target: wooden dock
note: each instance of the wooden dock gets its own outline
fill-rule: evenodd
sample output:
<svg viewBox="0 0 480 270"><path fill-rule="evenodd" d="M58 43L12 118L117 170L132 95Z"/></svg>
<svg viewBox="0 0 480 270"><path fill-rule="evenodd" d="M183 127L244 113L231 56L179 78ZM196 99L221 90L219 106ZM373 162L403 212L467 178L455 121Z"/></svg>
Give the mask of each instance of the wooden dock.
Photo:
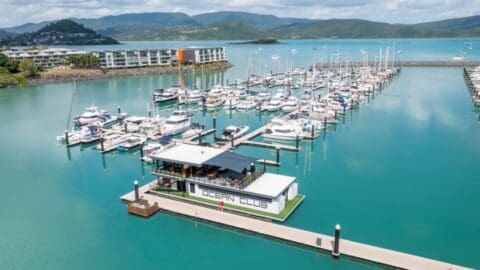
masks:
<svg viewBox="0 0 480 270"><path fill-rule="evenodd" d="M275 149L278 149L286 151L291 151L295 152L299 151L299 149L295 147L287 145L274 143L270 143L258 142L249 140L245 140L240 144L254 146L259 147Z"/></svg>
<svg viewBox="0 0 480 270"><path fill-rule="evenodd" d="M251 232L276 239L293 243L310 248L330 253L333 251L334 238L331 236L291 227L257 219L201 206L181 201L166 198L146 193L153 182L140 188L140 198L147 201L152 205L157 204L161 210L170 212L196 219L203 220L246 231ZM357 259L399 269L432 270L438 269L445 270L452 269L450 270L469 269L464 267L423 257L417 256L347 240L341 238L339 251L342 255ZM130 203L134 198L133 191L122 196L121 199Z"/></svg>
<svg viewBox="0 0 480 270"><path fill-rule="evenodd" d="M188 138L189 141L193 141L199 139L201 137L203 137L211 134L215 132L216 130L217 129L214 128L204 131L201 133L190 138Z"/></svg>
<svg viewBox="0 0 480 270"><path fill-rule="evenodd" d="M264 159L260 159L258 160L257 161L257 162L263 164L271 166L276 166L276 167L280 166L280 162L269 160Z"/></svg>

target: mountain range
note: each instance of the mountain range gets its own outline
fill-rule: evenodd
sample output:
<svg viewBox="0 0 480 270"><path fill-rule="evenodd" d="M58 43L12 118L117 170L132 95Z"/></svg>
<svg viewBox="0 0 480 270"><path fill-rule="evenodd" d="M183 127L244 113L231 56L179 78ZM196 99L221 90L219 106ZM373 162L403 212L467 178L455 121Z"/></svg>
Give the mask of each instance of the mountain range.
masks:
<svg viewBox="0 0 480 270"><path fill-rule="evenodd" d="M301 39L328 38L336 37L341 38L392 38L437 37L480 37L480 16L476 16L413 24L393 24L357 19L339 19L317 20L302 18L283 18L271 15L266 15L242 12L223 11L190 16L184 13L135 13L95 18L69 18L72 20L94 30L103 35L112 37L119 40L195 40L222 39L226 40L237 39L255 39L269 37L280 39L286 39L297 38ZM46 21L38 23L29 23L0 30L0 38L4 35L12 35L36 31L53 21Z"/></svg>

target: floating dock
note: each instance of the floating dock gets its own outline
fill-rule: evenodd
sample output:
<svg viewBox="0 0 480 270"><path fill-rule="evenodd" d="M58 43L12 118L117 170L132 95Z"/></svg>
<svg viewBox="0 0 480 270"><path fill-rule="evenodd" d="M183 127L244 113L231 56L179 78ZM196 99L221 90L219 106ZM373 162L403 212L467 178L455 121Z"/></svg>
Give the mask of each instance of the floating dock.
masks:
<svg viewBox="0 0 480 270"><path fill-rule="evenodd" d="M313 249L330 253L334 252L334 237L261 220L197 205L181 201L161 197L147 193L152 182L139 188L140 198L146 201L151 205L157 204L160 210L162 210L192 218L203 220L238 229L289 242ZM347 240L339 239L339 254L349 257L398 269L427 270L433 270L437 269L448 270L452 270L469 269L464 267L455 265L448 263L409 254ZM121 196L122 201L131 202L135 200L135 195L133 191Z"/></svg>
<svg viewBox="0 0 480 270"><path fill-rule="evenodd" d="M472 67L480 65L480 61L464 61L442 60L431 60L433 61L425 60L405 60L401 61L395 61L395 66L407 67L411 66L412 67ZM362 61L350 61L347 65L359 66L363 66L365 63ZM331 64L328 62L320 62L315 65L318 67L327 67ZM366 65L373 66L378 65L378 62L370 61ZM348 63L344 62L337 63L334 64L337 66L344 66Z"/></svg>

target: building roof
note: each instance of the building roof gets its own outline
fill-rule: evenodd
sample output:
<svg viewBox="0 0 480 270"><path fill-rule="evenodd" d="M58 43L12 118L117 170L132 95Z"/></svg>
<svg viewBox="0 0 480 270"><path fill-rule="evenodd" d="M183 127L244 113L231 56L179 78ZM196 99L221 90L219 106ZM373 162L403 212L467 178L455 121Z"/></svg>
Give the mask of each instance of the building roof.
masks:
<svg viewBox="0 0 480 270"><path fill-rule="evenodd" d="M200 166L209 160L222 153L226 151L221 149L203 146L186 144L179 144L152 156L153 160L160 160L182 164L186 164L194 166Z"/></svg>
<svg viewBox="0 0 480 270"><path fill-rule="evenodd" d="M249 192L263 195L274 198L278 197L282 192L286 190L289 186L291 184L295 181L295 177L269 173L265 173L257 179L252 183L245 188L244 190Z"/></svg>
<svg viewBox="0 0 480 270"><path fill-rule="evenodd" d="M204 164L209 165L226 168L230 170L234 171L238 173L242 173L242 171L257 160L254 158L242 155L229 151L225 151L206 161Z"/></svg>

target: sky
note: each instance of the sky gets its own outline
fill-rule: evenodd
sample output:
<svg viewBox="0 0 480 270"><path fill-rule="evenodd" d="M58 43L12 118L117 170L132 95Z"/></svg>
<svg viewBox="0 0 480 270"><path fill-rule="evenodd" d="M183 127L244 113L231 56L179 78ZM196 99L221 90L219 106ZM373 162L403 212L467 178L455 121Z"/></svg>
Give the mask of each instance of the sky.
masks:
<svg viewBox="0 0 480 270"><path fill-rule="evenodd" d="M0 8L3 12L0 18L0 27L8 27L30 22L39 22L47 20L54 20L71 17L90 18L127 13L156 12L181 12L191 15L209 12L230 10L275 15L281 17L293 17L319 19L340 18L358 18L391 23L413 23L476 15L480 15L480 0L261 0L196 0L192 1L184 0L53 0L0 0ZM4 12L9 10L13 12Z"/></svg>

